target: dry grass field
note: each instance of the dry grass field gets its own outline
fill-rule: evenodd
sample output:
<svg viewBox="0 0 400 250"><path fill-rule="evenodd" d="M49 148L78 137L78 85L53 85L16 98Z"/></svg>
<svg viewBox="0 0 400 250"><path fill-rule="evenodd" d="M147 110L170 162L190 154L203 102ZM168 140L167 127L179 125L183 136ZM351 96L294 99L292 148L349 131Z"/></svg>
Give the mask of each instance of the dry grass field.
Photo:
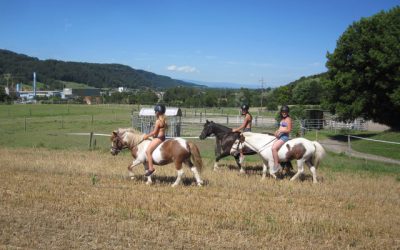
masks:
<svg viewBox="0 0 400 250"><path fill-rule="evenodd" d="M134 170L138 180L127 180L126 169L132 158L127 154L112 157L106 149L93 151L53 150L42 148L2 148L0 152L0 249L9 249L195 249L400 249L400 180L392 175L378 175L329 171L331 162L327 162L319 172L321 183L313 185L308 171L304 181L291 183L286 179L277 181L270 179L261 182L260 172L255 166L243 176L235 169L224 167L218 172L211 171L212 161L206 158L202 176L206 183L203 187L197 187L190 171L186 168L184 184L175 188L169 187L175 179L176 173L172 165L157 168L154 185L146 185L142 177L144 172L141 166ZM207 148L215 142L209 140L210 145L201 145Z"/></svg>

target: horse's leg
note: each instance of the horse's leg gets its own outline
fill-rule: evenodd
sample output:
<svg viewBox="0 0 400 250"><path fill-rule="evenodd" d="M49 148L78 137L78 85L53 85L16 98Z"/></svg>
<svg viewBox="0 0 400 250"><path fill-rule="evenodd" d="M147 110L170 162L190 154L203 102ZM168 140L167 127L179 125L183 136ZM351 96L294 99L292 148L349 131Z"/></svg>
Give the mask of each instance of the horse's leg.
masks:
<svg viewBox="0 0 400 250"><path fill-rule="evenodd" d="M148 176L147 175L147 179L146 183L147 185L151 185L153 183L152 180L152 175ZM148 164L146 161L144 164L143 162L145 172L148 171L149 167L148 169Z"/></svg>
<svg viewBox="0 0 400 250"><path fill-rule="evenodd" d="M273 160L272 163L270 161L263 159L263 166L262 175L262 179L263 181L266 177L267 172L268 168L268 166L272 166L269 164L273 164Z"/></svg>
<svg viewBox="0 0 400 250"><path fill-rule="evenodd" d="M304 160L299 159L298 161L297 159L297 169L298 167L297 173L289 180L292 181L293 181L299 177L299 175L301 175L304 171Z"/></svg>
<svg viewBox="0 0 400 250"><path fill-rule="evenodd" d="M189 159L185 161L185 163L191 170L196 180L196 182L198 186L202 186L203 182L204 181L202 181L196 166L195 167L193 163L192 163L190 159Z"/></svg>
<svg viewBox="0 0 400 250"><path fill-rule="evenodd" d="M176 159L175 164L177 171L177 177L176 181L172 184L172 187L174 187L180 184L182 176L184 173L183 169L182 168L182 162L178 160L177 161Z"/></svg>
<svg viewBox="0 0 400 250"><path fill-rule="evenodd" d="M222 157L221 155L217 155L215 159L214 166L214 171L218 171L219 169L218 163L219 161Z"/></svg>
<svg viewBox="0 0 400 250"><path fill-rule="evenodd" d="M135 159L129 167L128 165L128 176L129 176L131 180L135 179L133 172L133 168L138 165L142 163L140 160L136 159L136 161ZM145 168L146 170L146 165Z"/></svg>
<svg viewBox="0 0 400 250"><path fill-rule="evenodd" d="M269 174L275 179L277 179L276 173L279 172L280 169L276 170L274 168L275 163L273 159L267 161L269 162L267 163L269 167Z"/></svg>
<svg viewBox="0 0 400 250"><path fill-rule="evenodd" d="M240 162L240 155L235 155L237 156L234 156L236 163L240 169L240 171L238 171L242 174L246 173L245 172L245 171L241 163Z"/></svg>
<svg viewBox="0 0 400 250"><path fill-rule="evenodd" d="M306 163L310 169L311 172L313 177L313 183L318 183L317 179L317 175L315 165L314 167L310 161L307 161Z"/></svg>
<svg viewBox="0 0 400 250"><path fill-rule="evenodd" d="M218 161L216 160L215 160L213 168L214 171L218 171L219 167L218 165Z"/></svg>

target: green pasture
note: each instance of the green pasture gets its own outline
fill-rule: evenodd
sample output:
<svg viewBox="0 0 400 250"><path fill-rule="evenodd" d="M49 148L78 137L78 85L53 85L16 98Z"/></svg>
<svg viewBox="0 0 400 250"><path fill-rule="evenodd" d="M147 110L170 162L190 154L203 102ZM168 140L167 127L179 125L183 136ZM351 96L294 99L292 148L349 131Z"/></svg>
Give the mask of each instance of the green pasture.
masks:
<svg viewBox="0 0 400 250"><path fill-rule="evenodd" d="M0 105L0 143L0 147L37 147L58 150L100 150L108 153L110 144L108 136L93 136L91 142L89 135L82 136L69 134L73 133L93 133L110 134L115 128L131 126L131 114L138 111L140 107L136 105L66 105L52 105ZM399 166L350 158L344 155L330 154L323 163L321 168L328 167L334 171L344 171L376 173L391 173L399 175ZM400 145L378 143L362 140L352 138L352 148L357 151L389 157L395 159L400 159ZM349 131L311 131L306 134L306 138L312 140L330 138L347 141L347 135ZM362 132L354 135L381 140L400 142L400 133L394 132L382 132L378 133ZM214 159L214 139L207 139L203 141L196 139L190 139L199 144L203 158ZM245 163L251 165L257 164L261 165L258 156L248 156ZM235 165L232 157L226 157L220 163ZM195 111L187 108L187 113ZM211 109L207 112L217 111ZM232 107L231 111L236 110Z"/></svg>

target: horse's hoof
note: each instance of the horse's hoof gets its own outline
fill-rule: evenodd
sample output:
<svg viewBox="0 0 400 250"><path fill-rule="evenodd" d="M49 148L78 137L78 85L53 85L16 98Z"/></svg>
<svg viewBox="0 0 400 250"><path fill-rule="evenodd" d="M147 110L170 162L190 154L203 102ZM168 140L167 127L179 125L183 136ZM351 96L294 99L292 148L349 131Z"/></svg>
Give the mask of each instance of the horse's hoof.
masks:
<svg viewBox="0 0 400 250"><path fill-rule="evenodd" d="M171 187L175 187L179 185L175 183L171 185Z"/></svg>
<svg viewBox="0 0 400 250"><path fill-rule="evenodd" d="M245 174L247 172L243 169L240 169L239 173L241 174Z"/></svg>
<svg viewBox="0 0 400 250"><path fill-rule="evenodd" d="M135 180L136 178L134 176L130 176L130 180Z"/></svg>

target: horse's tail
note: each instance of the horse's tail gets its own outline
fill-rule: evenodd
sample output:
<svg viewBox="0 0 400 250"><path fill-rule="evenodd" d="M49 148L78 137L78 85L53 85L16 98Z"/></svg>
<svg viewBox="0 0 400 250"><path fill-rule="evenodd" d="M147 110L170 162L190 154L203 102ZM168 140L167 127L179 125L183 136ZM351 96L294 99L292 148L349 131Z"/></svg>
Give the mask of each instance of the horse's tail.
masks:
<svg viewBox="0 0 400 250"><path fill-rule="evenodd" d="M317 168L321 161L324 157L326 153L325 150L319 142L315 141L311 142L314 144L316 150L315 151L313 159L313 165Z"/></svg>
<svg viewBox="0 0 400 250"><path fill-rule="evenodd" d="M188 143L190 150L192 158L192 159L194 162L194 164L197 168L199 172L202 170L203 166L203 162L201 157L200 152L198 148L195 143L189 142Z"/></svg>

